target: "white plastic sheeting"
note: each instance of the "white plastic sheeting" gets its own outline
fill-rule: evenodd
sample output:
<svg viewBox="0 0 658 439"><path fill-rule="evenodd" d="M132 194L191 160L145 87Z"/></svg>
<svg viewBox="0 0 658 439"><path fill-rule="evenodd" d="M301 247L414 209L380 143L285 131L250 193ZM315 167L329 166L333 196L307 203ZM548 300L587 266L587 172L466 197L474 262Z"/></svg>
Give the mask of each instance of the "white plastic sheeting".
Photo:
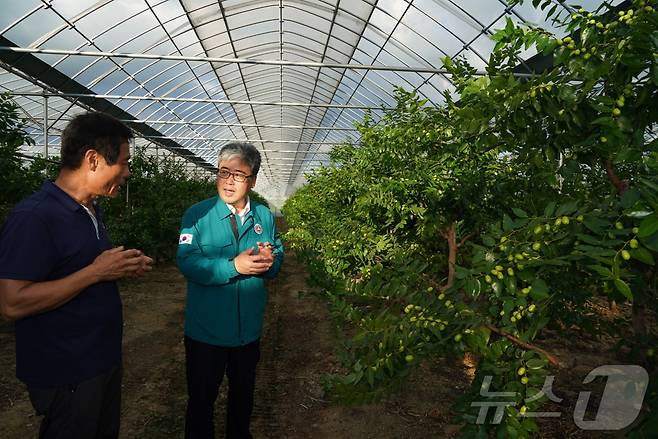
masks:
<svg viewBox="0 0 658 439"><path fill-rule="evenodd" d="M304 173L327 161L327 153L334 144L359 136L352 126L370 107L377 118L378 108L392 106L394 86L415 89L433 103L441 102L443 92L451 90L450 78L441 71L441 57L466 57L476 68L483 68L494 45L489 36L510 17L517 22L532 22L557 32L541 10L533 9L531 0L512 7L505 0L179 0L0 0L0 35L19 48L31 50L22 56L36 57L96 95L158 131L163 136L143 136L136 142L154 151L163 137L198 156L210 168L215 167L218 149L232 139L252 141L262 152L263 164L256 189L277 205L304 182ZM5 62L0 70L0 91L12 92L29 121L37 145L26 150L33 155L44 152L44 106L48 105L48 151L56 155L60 131L71 116L88 108L77 96L56 96L62 91L37 75L15 70ZM594 11L603 1L587 0L578 5ZM535 53L528 51L521 56L526 60ZM558 8L570 8L555 0ZM84 57L71 51L89 52ZM38 95L48 90L49 98Z"/></svg>

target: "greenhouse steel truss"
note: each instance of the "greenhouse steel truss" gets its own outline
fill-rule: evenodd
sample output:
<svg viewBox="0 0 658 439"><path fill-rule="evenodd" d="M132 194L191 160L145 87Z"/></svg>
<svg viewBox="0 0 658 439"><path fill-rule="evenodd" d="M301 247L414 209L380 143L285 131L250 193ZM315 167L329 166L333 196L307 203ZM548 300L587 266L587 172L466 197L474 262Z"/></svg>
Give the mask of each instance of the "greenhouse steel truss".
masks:
<svg viewBox="0 0 658 439"><path fill-rule="evenodd" d="M264 158L256 190L278 205L305 182L305 174L328 162L332 146L348 141L359 142L354 126L368 111L376 122L384 110L394 105L394 87L401 86L428 99L428 105L439 104L454 90L448 72L440 66L442 57L463 58L482 71L495 44L489 37L509 19L519 23L534 23L562 35L531 2L434 0L272 0L268 1L212 0L104 0L96 1L30 0L19 3L1 0L3 13L0 19L0 90L13 96L26 118L36 145L24 147L25 155L57 156L60 132L73 115L86 110L106 111L127 123L136 132L136 147L144 148L148 154L168 154L184 161L189 169L210 176L216 172L217 154L222 145L234 140L254 143ZM550 65L551 59L527 50L518 57L518 75L529 75ZM586 0L578 3L591 11L605 4L619 8L630 2ZM569 14L573 7L557 0L551 2Z"/></svg>

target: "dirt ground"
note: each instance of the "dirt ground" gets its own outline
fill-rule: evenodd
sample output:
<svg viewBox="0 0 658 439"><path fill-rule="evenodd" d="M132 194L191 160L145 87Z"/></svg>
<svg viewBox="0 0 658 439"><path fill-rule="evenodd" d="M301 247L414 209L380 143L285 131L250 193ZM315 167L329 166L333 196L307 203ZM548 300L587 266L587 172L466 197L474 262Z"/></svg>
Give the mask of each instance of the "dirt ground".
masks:
<svg viewBox="0 0 658 439"><path fill-rule="evenodd" d="M270 297L262 343L262 354L257 377L256 400L252 426L255 438L311 438L315 439L368 438L396 439L409 438L453 438L459 426L451 424L450 406L468 385L469 368L463 362L451 360L427 362L415 371L401 390L382 402L358 407L337 406L325 401L321 384L322 375L341 369L335 352L337 344L336 332L325 303L318 297L303 293L308 290L303 265L288 256L279 278L270 284ZM186 401L182 331L185 290L184 280L174 266L159 266L142 280L120 283L125 315L124 352L125 362L121 438L181 438L183 429L183 417ZM560 420L542 420L542 438L585 438L618 437L613 434L580 431L573 423L572 415L579 382L595 367L613 362L615 354L605 345L591 341L561 339L552 343L552 350L562 358L574 358L569 367L559 373L555 381L554 391L565 398L564 404L549 407L562 412ZM3 439L24 439L36 436L40 419L34 416L23 385L16 380L13 333L8 325L0 325L0 434ZM222 438L226 384L224 383L216 405L217 437Z"/></svg>

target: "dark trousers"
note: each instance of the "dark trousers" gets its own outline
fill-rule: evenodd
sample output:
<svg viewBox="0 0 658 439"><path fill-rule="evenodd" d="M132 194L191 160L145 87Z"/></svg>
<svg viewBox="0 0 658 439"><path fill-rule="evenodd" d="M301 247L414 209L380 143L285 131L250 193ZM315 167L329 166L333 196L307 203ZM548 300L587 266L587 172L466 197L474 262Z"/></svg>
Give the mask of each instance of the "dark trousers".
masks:
<svg viewBox="0 0 658 439"><path fill-rule="evenodd" d="M105 373L76 384L59 386L54 388L36 388L28 386L29 396L37 415L43 415L39 435L39 439L116 439L119 434L122 369L119 365Z"/></svg>
<svg viewBox="0 0 658 439"><path fill-rule="evenodd" d="M224 347L207 344L185 336L186 370L188 392L188 402L185 426L185 439L214 439L214 405L225 372L228 378L228 395L226 419L226 439L251 439L250 422L253 406L256 366L260 357L259 340L243 346L233 347Z"/></svg>

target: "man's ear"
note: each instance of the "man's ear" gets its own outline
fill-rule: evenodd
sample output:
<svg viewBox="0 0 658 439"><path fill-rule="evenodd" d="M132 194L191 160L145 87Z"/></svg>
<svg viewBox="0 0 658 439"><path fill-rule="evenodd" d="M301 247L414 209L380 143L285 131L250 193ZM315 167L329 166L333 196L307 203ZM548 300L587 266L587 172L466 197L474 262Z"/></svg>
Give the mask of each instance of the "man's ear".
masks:
<svg viewBox="0 0 658 439"><path fill-rule="evenodd" d="M88 149L85 153L83 157L83 165L87 167L90 171L96 171L99 163L100 156L96 150L92 149Z"/></svg>
<svg viewBox="0 0 658 439"><path fill-rule="evenodd" d="M254 177L250 179L251 181L250 185L250 189L253 189L255 186L257 178L255 175Z"/></svg>

